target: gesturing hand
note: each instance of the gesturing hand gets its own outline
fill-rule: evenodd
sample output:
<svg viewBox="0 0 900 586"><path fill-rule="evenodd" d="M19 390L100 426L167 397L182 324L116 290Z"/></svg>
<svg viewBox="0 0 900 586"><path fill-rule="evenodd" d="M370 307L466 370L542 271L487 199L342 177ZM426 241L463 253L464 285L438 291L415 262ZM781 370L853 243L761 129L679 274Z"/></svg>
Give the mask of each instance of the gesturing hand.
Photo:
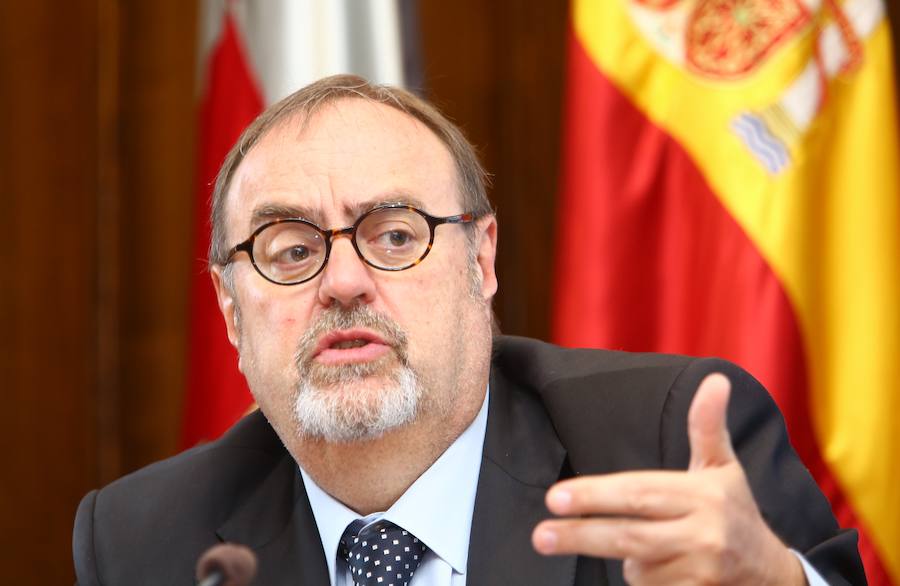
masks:
<svg viewBox="0 0 900 586"><path fill-rule="evenodd" d="M692 402L688 417L691 458L688 471L641 471L582 477L559 482L548 491L546 502L551 512L564 518L544 521L535 528L532 538L535 549L542 554L569 554L624 559L624 578L631 584L805 584L801 564L772 532L760 515L742 468L733 451L726 425L726 410L730 393L730 383L724 375L715 373L703 380Z"/></svg>

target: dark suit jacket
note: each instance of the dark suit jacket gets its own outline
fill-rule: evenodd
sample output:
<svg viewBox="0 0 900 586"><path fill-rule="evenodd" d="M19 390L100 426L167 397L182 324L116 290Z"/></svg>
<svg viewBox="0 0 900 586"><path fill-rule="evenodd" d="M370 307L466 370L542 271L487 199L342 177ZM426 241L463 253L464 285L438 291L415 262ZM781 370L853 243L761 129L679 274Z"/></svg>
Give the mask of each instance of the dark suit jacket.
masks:
<svg viewBox="0 0 900 586"><path fill-rule="evenodd" d="M504 337L495 341L488 423L471 534L467 585L569 585L623 584L620 562L576 557L542 557L533 551L529 537L536 522L549 516L542 502L547 488L562 477L640 469L685 469L689 460L686 421L691 398L703 376L712 371L726 372L734 386L727 416L732 439L766 521L787 544L803 553L831 584L865 583L854 531L840 531L827 503L789 445L782 418L770 397L754 379L735 366L719 360L663 355L562 349L532 340ZM75 565L80 586L132 584L192 584L194 563L204 550L221 541L242 542L255 550L260 565L256 584L327 585L329 580L320 539L297 467L261 413L245 417L220 440L150 466L85 496L77 512L73 543Z"/></svg>

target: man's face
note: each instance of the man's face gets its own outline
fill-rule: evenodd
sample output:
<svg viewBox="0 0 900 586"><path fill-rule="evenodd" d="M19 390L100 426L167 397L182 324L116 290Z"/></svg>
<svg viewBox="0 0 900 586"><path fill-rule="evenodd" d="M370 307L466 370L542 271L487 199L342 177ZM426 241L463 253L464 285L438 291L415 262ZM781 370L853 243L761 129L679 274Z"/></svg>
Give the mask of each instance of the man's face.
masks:
<svg viewBox="0 0 900 586"><path fill-rule="evenodd" d="M421 264L400 272L383 271L364 265L346 236L334 240L328 264L316 278L296 286L281 286L268 282L255 272L246 254L241 253L232 264L232 290L224 286L220 269L214 269L214 279L231 340L240 349L240 364L257 401L285 443L297 437L341 441L375 439L382 433L414 423L436 428L455 417L465 417L484 395L490 350L490 299L496 289L494 262L496 226L492 217L477 223L475 249L471 248L463 226L446 225L436 228L433 248ZM454 163L447 149L428 128L399 110L360 99L341 99L324 107L303 126L297 118L284 120L261 139L237 168L226 203L226 230L229 246L247 238L255 228L276 216L301 216L326 229L352 225L361 214L381 203L407 202L436 217L463 213Z"/></svg>

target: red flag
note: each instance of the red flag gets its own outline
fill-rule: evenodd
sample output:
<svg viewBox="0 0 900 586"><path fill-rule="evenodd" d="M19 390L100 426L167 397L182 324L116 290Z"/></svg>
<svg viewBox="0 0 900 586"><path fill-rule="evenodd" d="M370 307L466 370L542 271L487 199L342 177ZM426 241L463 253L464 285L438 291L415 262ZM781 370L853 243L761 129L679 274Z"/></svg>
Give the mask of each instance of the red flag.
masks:
<svg viewBox="0 0 900 586"><path fill-rule="evenodd" d="M206 266L210 237L210 198L215 177L223 160L244 129L262 110L263 100L250 69L243 44L232 15L227 10L223 15L221 34L205 64L206 79L200 110L198 177L195 207L195 234L188 359L188 383L181 447L189 447L201 441L215 439L241 416L253 403L244 378L237 368L237 355L227 338L226 331Z"/></svg>

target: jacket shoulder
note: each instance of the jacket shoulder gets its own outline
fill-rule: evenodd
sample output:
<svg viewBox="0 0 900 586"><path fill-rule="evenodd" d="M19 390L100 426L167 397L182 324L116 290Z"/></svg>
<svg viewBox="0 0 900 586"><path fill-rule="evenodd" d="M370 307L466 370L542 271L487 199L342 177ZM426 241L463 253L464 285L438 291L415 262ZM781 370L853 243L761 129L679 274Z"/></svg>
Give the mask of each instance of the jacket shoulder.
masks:
<svg viewBox="0 0 900 586"><path fill-rule="evenodd" d="M553 400L555 394L571 394L581 388L590 388L591 395L612 393L618 395L626 392L633 395L663 395L683 370L697 358L687 356L655 353L643 353L577 348L565 348L533 339L513 336L498 336L494 342L493 366L515 383L530 388L546 399Z"/></svg>
<svg viewBox="0 0 900 586"><path fill-rule="evenodd" d="M261 413L257 411L241 420L219 440L197 447L129 474L86 496L78 508L73 535L73 551L80 584L105 583L141 583L140 576L155 576L162 580L170 567L173 577L191 569L202 551L217 542L216 531L252 492L288 458L287 453ZM119 568L127 568L127 575L117 573ZM95 570L100 575L91 578Z"/></svg>
<svg viewBox="0 0 900 586"><path fill-rule="evenodd" d="M656 353L641 353L588 349L569 349L526 338L502 336L495 340L493 365L512 385L527 389L539 396L567 450L575 473L606 473L625 469L681 467L686 464L684 442L671 442L672 436L686 439L686 416L693 394L703 377L712 372L722 372L731 378L737 405L747 401L777 415L777 409L766 391L746 371L725 360Z"/></svg>
<svg viewBox="0 0 900 586"><path fill-rule="evenodd" d="M230 493L231 498L239 498L241 489L286 455L286 451L262 414L257 410L234 425L222 438L193 448L167 459L149 465L112 482L97 493L97 509L103 510L114 505L128 505L116 507L136 516L158 517L158 502L168 502L168 512L177 513L181 505L196 505L198 501L220 501L223 491Z"/></svg>

